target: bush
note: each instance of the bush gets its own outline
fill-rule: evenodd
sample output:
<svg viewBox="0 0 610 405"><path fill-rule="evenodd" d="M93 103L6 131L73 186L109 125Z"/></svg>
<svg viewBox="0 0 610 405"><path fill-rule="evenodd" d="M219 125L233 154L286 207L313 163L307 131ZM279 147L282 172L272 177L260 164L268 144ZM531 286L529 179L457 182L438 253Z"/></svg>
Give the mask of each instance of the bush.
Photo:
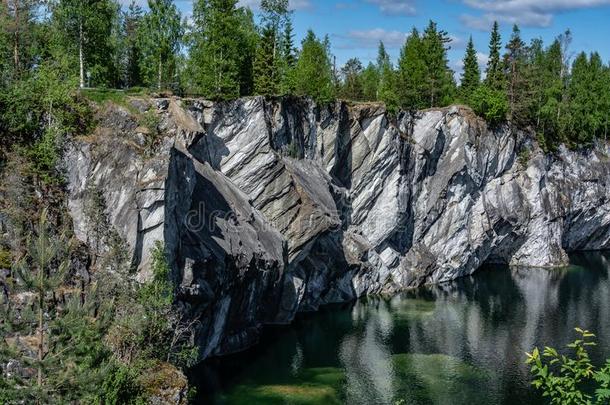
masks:
<svg viewBox="0 0 610 405"><path fill-rule="evenodd" d="M505 93L502 91L494 90L484 85L480 85L473 93L470 98L470 105L477 114L482 117L491 125L496 125L505 120L508 110L508 102Z"/></svg>
<svg viewBox="0 0 610 405"><path fill-rule="evenodd" d="M602 368L598 369L591 363L587 347L597 344L591 340L596 336L585 329L574 328L580 335L579 339L568 345L568 348L573 349L575 353L574 358L559 354L554 348L545 347L542 353L535 347L531 354L527 353L527 364L531 365L531 372L534 377L532 385L542 391L542 395L550 399L551 404L566 405L575 404L608 404L610 400L610 358ZM586 389L591 386L591 393Z"/></svg>
<svg viewBox="0 0 610 405"><path fill-rule="evenodd" d="M126 365L116 364L108 373L102 384L102 394L100 399L102 403L113 405L120 404L146 403L143 397L143 390L138 381L138 371L135 369Z"/></svg>
<svg viewBox="0 0 610 405"><path fill-rule="evenodd" d="M0 269L10 269L12 266L12 256L10 251L9 250L1 249L0 247Z"/></svg>

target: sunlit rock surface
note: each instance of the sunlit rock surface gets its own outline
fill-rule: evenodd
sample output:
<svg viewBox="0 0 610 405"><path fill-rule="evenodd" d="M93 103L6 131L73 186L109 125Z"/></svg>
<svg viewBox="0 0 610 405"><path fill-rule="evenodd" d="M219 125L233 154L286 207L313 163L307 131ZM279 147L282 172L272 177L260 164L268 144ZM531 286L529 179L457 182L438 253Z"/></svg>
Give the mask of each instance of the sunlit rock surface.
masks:
<svg viewBox="0 0 610 405"><path fill-rule="evenodd" d="M490 129L467 109L455 107L391 116L376 104L351 105L341 102L323 107L300 98L266 99L259 97L221 103L187 99L137 100L137 107L159 117L159 133L151 148L132 108L110 106L99 112L99 127L92 136L74 141L67 150L66 163L75 233L83 241L89 241L90 226L85 213L87 196L93 188L103 195L110 224L124 238L141 281L149 277L150 250L156 241L164 241L184 311L196 320L196 342L202 347L201 358L238 351L256 342L262 324L290 322L298 311L313 311L323 304L346 301L366 294L394 292L423 284L443 282L473 273L483 262L504 262L512 265L551 266L566 264L566 251L610 248L610 148L604 144L579 153L562 148L555 154L544 154L528 136L507 127Z"/></svg>

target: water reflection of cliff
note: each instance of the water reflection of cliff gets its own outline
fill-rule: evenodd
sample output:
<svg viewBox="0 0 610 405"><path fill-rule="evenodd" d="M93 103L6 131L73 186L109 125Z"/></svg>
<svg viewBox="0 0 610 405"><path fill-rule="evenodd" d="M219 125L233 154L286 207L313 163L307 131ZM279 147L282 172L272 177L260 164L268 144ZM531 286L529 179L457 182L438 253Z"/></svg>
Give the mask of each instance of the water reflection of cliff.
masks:
<svg viewBox="0 0 610 405"><path fill-rule="evenodd" d="M219 360L219 370L202 368L197 372L202 389L214 392L227 392L229 396L262 389L300 392L310 388L321 389L348 404L392 404L401 398L408 404L490 404L536 403L541 397L531 389L524 353L536 346L550 345L560 348L575 338L573 327L580 326L589 329L598 335L599 346L592 349L592 359L610 358L610 252L573 255L571 268L557 269L513 268L487 266L474 276L444 285L427 287L390 298L369 298L341 308L326 308L319 313L303 317L292 327L271 332L257 349L232 359ZM320 385L321 377L309 378L319 367L326 367L324 380L330 372L341 385Z"/></svg>
<svg viewBox="0 0 610 405"><path fill-rule="evenodd" d="M485 381L485 400L508 402L522 395L524 400L531 399L528 370L524 363L524 354L535 346L548 345L562 347L575 338L573 327L578 326L590 329L598 335L600 345L592 351L595 359L610 355L610 292L609 271L610 253L590 253L573 256L573 266L561 269L519 268L508 269L488 266L475 276L444 285L430 287L389 299L371 299L356 304L351 312L354 325L362 325L345 336L340 347L340 359L347 372L349 403L360 403L359 399L374 396L379 403L390 403L392 398L396 398L396 366L393 354L400 353L442 354L458 359L493 373L494 377ZM414 363L415 374L428 365Z"/></svg>

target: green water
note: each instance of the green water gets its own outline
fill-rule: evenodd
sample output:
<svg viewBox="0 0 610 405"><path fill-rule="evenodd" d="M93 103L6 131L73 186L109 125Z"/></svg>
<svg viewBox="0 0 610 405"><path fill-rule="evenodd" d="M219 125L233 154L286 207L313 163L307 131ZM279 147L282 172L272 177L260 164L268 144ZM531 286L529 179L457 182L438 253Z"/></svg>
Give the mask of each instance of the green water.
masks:
<svg viewBox="0 0 610 405"><path fill-rule="evenodd" d="M247 352L207 362L192 370L191 377L199 392L195 403L232 404L525 404L544 403L531 387L524 353L536 345L563 347L575 338L573 327L580 326L597 333L599 345L592 349L592 358L598 363L610 356L610 253L587 253L572 256L572 264L569 268L551 270L527 268L512 269L502 266L486 266L473 276L448 284L424 288L387 299L371 298L347 305L323 308L320 312L301 316L289 327L267 328L260 344Z"/></svg>

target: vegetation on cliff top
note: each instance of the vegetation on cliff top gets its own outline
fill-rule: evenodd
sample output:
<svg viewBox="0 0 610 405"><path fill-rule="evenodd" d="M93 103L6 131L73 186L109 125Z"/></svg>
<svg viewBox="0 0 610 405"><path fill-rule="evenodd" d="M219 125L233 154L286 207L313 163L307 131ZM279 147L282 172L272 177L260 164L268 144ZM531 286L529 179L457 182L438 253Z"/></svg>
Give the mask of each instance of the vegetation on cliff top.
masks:
<svg viewBox="0 0 610 405"><path fill-rule="evenodd" d="M60 0L50 3L37 0L12 0L0 4L0 129L3 139L27 139L30 144L41 140L46 133L46 146L40 143L36 162L43 167L50 164L45 148L63 134L83 129L87 121L75 90L79 87L170 90L176 94L192 94L214 99L228 99L250 95L308 95L323 103L338 97L358 101L383 101L392 110L413 110L459 103L467 104L494 125L507 120L519 127L535 130L543 147L553 149L561 142L574 146L590 144L595 138L606 138L610 119L610 68L597 53L577 55L572 62L571 35L568 30L546 46L536 37L527 45L516 25L508 42L503 43L497 23L493 25L489 45L489 59L484 73L480 71L472 38L468 43L463 62L464 70L458 85L448 64L447 53L451 43L449 35L432 21L420 31L414 27L406 39L397 61L391 61L383 43L379 44L377 61L365 67L356 57L348 60L342 68L336 66L328 36L319 37L310 29L298 49L295 44L289 0L262 0L258 19L249 8L240 6L237 0L195 0L192 20L183 20L172 0L150 0L146 11L135 2L122 8L116 0L99 0L83 3L73 0Z"/></svg>

